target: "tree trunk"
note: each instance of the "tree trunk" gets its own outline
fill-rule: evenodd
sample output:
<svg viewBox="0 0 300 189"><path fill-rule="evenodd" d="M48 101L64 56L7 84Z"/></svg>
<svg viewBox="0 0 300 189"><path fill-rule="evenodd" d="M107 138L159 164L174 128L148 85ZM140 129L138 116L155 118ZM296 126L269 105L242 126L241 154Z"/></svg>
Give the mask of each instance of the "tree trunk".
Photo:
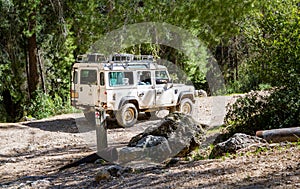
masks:
<svg viewBox="0 0 300 189"><path fill-rule="evenodd" d="M37 89L39 80L38 70L37 63L37 48L36 35L34 32L28 39L28 46L29 64L29 76L28 81L29 93L30 99L34 98L34 93ZM36 24L35 20L30 20L29 23L29 30L31 31L35 28L35 24Z"/></svg>
<svg viewBox="0 0 300 189"><path fill-rule="evenodd" d="M41 83L43 91L43 93L47 93L45 82L44 71L44 67L43 60L41 58L40 51L38 50L37 49L38 53L37 51L38 59L39 68Z"/></svg>

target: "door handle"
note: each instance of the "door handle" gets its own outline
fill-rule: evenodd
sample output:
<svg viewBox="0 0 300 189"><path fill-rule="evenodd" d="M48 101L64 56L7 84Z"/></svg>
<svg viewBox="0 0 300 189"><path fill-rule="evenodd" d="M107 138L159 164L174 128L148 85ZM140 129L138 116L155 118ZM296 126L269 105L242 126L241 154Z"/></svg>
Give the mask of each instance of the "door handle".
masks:
<svg viewBox="0 0 300 189"><path fill-rule="evenodd" d="M144 96L144 93L143 92L138 95L140 97Z"/></svg>
<svg viewBox="0 0 300 189"><path fill-rule="evenodd" d="M80 86L80 92L84 91L83 90L82 86L81 88Z"/></svg>

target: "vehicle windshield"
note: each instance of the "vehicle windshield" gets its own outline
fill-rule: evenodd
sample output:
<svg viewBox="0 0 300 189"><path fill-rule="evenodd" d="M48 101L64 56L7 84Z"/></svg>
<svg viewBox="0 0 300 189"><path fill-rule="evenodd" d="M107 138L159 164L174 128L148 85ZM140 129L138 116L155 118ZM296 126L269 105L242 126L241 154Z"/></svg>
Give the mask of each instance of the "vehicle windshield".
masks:
<svg viewBox="0 0 300 189"><path fill-rule="evenodd" d="M157 71L155 72L156 78L163 79L169 79L168 75L166 71Z"/></svg>
<svg viewBox="0 0 300 189"><path fill-rule="evenodd" d="M156 70L155 75L156 84L164 84L170 82L169 75L168 77L167 71L157 71Z"/></svg>

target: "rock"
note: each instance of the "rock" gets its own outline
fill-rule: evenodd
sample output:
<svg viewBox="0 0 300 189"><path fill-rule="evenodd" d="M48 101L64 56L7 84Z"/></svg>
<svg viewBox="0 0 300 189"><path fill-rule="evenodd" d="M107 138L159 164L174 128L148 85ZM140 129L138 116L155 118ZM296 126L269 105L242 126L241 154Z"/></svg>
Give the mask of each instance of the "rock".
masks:
<svg viewBox="0 0 300 189"><path fill-rule="evenodd" d="M207 97L207 92L204 90L201 89L196 91L197 95L197 96L202 97Z"/></svg>
<svg viewBox="0 0 300 189"><path fill-rule="evenodd" d="M216 157L224 155L226 153L236 153L237 150L241 149L246 148L252 145L263 144L267 144L267 141L258 137L254 136L247 135L242 133L237 133L232 136L232 137L225 141L217 144L213 149L210 155L212 157Z"/></svg>
<svg viewBox="0 0 300 189"><path fill-rule="evenodd" d="M127 167L123 167L119 165L112 165L108 167L102 169L96 174L95 179L96 182L99 182L103 180L107 180L113 177L119 177L124 173L129 173L133 171L131 168Z"/></svg>
<svg viewBox="0 0 300 189"><path fill-rule="evenodd" d="M194 120L191 116L176 112L175 113L171 113L162 119L162 120L158 125L151 127L147 128L144 132L138 135L133 137L130 141L127 148L124 148L119 151L119 162L127 162L135 160L151 159L153 161L157 162L161 162L172 156L182 157L187 155L199 146L205 138L205 131L201 125Z"/></svg>
<svg viewBox="0 0 300 189"><path fill-rule="evenodd" d="M118 165L112 165L108 167L107 170L110 174L111 176L115 177L119 177L122 173L124 169L122 169L124 168Z"/></svg>
<svg viewBox="0 0 300 189"><path fill-rule="evenodd" d="M34 188L45 188L49 187L51 183L49 183L51 182L45 179L41 180L38 180L31 183L31 186Z"/></svg>
<svg viewBox="0 0 300 189"><path fill-rule="evenodd" d="M95 180L97 183L103 180L107 180L111 178L111 176L110 172L106 169L102 169L96 174L95 179Z"/></svg>
<svg viewBox="0 0 300 189"><path fill-rule="evenodd" d="M157 136L149 135L147 136L142 138L137 142L136 147L142 147L140 148L151 147L156 146L166 141L167 139L165 137Z"/></svg>
<svg viewBox="0 0 300 189"><path fill-rule="evenodd" d="M145 159L146 157L145 155L146 153L144 148L134 147L127 147L120 149L118 155L118 163L122 164L127 163L133 161L139 161Z"/></svg>

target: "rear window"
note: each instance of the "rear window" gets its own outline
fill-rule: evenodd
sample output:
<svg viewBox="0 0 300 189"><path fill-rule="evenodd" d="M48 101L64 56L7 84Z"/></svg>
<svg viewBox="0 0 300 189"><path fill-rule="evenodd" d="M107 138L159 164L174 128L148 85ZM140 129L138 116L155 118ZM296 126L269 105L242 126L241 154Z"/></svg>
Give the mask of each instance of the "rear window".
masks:
<svg viewBox="0 0 300 189"><path fill-rule="evenodd" d="M89 84L96 85L97 83L97 71L95 70L89 70L85 69L87 70L81 70L80 75L80 84Z"/></svg>

